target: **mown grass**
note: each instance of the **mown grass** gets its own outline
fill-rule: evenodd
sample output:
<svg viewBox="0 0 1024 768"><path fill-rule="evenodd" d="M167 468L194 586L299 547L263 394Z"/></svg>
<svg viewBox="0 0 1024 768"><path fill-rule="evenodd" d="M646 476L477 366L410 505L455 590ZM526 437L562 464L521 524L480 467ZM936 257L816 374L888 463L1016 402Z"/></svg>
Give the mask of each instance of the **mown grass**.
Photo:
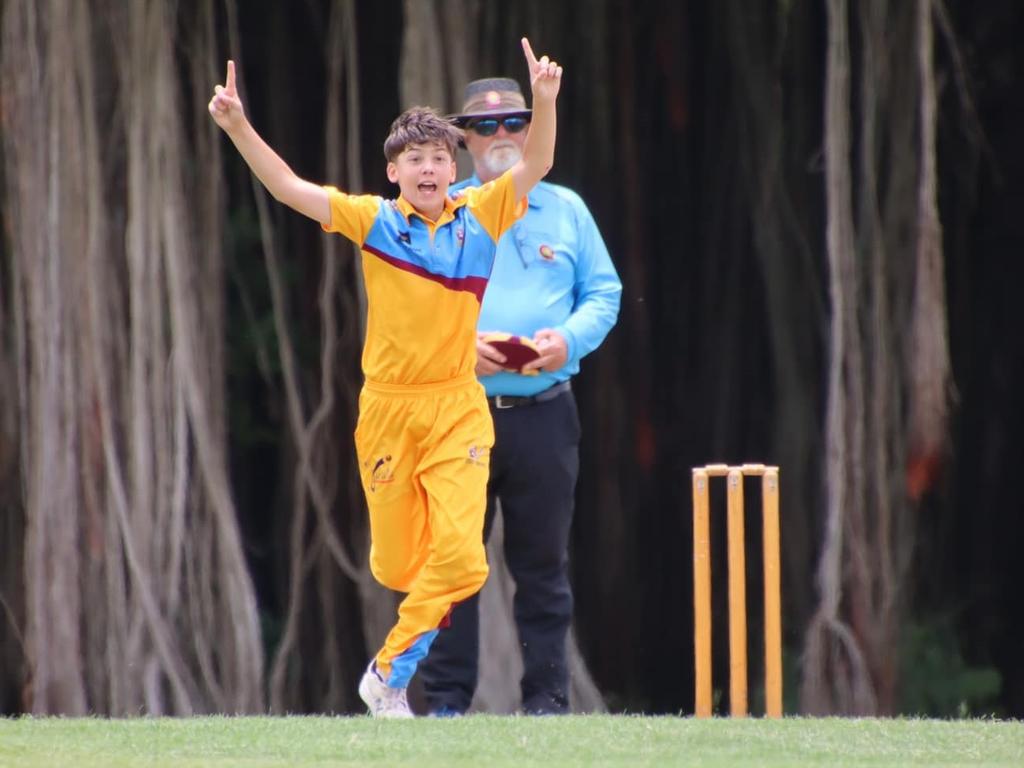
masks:
<svg viewBox="0 0 1024 768"><path fill-rule="evenodd" d="M80 767L215 768L325 768L329 766L480 766L484 768L543 766L726 766L1024 766L1024 723L992 720L836 719L787 718L781 721L622 716L575 716L556 718L474 716L451 720L377 721L364 717L274 717L106 720L102 719L0 719L0 767L28 768Z"/></svg>

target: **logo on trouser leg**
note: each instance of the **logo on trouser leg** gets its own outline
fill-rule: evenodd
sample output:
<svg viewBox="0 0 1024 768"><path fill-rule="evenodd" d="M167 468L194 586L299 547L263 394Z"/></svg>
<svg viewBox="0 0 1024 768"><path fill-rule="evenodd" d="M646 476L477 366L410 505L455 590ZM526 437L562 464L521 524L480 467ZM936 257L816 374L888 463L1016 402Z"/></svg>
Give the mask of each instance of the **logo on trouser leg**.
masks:
<svg viewBox="0 0 1024 768"><path fill-rule="evenodd" d="M489 452L489 448L484 446L471 445L468 450L468 455L466 461L467 464L471 464L482 467L486 466Z"/></svg>
<svg viewBox="0 0 1024 768"><path fill-rule="evenodd" d="M369 488L371 492L375 492L378 485L390 483L394 481L394 471L391 465L392 456L389 454L377 458L376 460L371 459L364 462L364 468L370 469L371 463Z"/></svg>

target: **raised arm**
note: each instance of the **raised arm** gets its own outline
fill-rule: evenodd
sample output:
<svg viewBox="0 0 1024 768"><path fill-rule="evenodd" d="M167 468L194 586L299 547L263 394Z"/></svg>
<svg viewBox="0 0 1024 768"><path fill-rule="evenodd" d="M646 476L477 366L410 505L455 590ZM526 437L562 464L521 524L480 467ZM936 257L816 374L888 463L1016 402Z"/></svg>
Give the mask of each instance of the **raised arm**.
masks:
<svg viewBox="0 0 1024 768"><path fill-rule="evenodd" d="M225 131L252 171L275 199L312 219L325 224L330 222L331 213L328 195L324 188L298 177L287 164L258 134L246 118L236 87L234 62L229 60L225 85L215 85L215 92L208 106L210 114L218 126Z"/></svg>
<svg viewBox="0 0 1024 768"><path fill-rule="evenodd" d="M539 61L535 56L528 40L524 37L521 42L530 72L532 95L532 119L522 158L511 170L517 197L525 196L547 173L553 165L556 131L556 99L559 89L563 69L544 54Z"/></svg>

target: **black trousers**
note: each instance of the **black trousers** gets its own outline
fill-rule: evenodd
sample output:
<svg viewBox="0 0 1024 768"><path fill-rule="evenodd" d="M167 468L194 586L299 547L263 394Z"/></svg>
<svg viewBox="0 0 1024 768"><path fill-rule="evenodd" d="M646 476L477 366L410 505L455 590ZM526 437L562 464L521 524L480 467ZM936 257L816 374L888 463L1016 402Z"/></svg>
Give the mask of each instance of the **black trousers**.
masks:
<svg viewBox="0 0 1024 768"><path fill-rule="evenodd" d="M532 714L556 714L568 711L568 671L566 653L566 639L572 616L573 600L568 575L568 545L579 466L580 425L573 392L567 390L550 401L504 409L491 408L495 426L495 445L492 451L484 538L489 538L496 510L496 501L500 501L504 527L504 552L509 571L516 585L513 610L524 667L521 689L523 711ZM479 608L477 595L453 608L450 626L441 630L418 671L430 712L464 713L469 707L477 684L479 648Z"/></svg>

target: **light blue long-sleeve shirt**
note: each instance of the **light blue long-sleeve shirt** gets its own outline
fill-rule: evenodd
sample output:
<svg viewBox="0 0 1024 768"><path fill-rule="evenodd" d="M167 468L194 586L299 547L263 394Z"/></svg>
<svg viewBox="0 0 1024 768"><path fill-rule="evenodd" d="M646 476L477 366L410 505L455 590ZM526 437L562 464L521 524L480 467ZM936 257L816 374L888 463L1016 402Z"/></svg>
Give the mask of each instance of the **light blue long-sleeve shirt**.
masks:
<svg viewBox="0 0 1024 768"><path fill-rule="evenodd" d="M531 376L505 372L481 378L488 396L503 395L529 396L542 391L578 373L581 359L600 345L616 321L619 309L622 285L594 219L580 197L574 192L562 186L541 182L529 194L527 212L499 241L493 270L483 300L478 328L482 331L499 331L530 337L541 328L551 328L564 336L568 347L568 360L560 370ZM451 187L453 193L466 186L481 186L480 178L474 176Z"/></svg>

